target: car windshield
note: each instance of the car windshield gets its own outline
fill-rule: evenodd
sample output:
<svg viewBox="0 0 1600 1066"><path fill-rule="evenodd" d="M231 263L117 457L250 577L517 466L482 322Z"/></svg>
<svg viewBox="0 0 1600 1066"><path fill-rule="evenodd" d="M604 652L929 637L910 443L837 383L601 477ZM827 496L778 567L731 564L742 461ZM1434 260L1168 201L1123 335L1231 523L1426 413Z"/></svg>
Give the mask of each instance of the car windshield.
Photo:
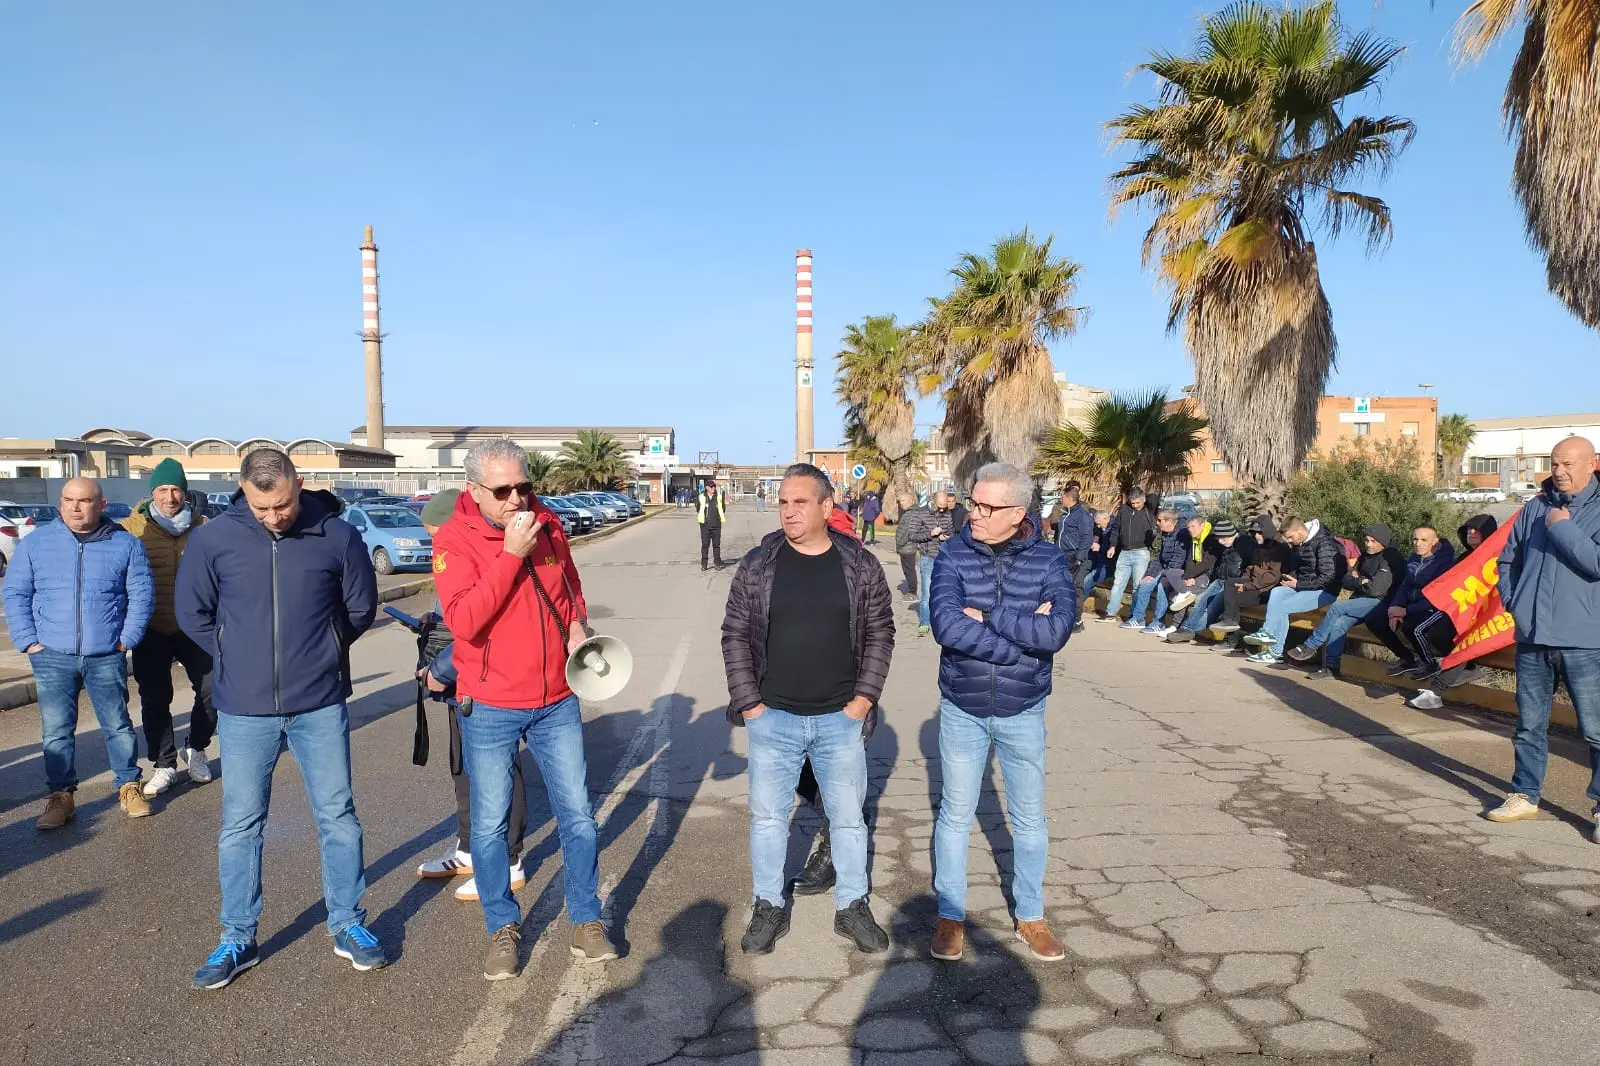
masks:
<svg viewBox="0 0 1600 1066"><path fill-rule="evenodd" d="M59 518L59 512L54 506L34 505L21 508L25 517L31 518L37 523L44 523L54 521Z"/></svg>
<svg viewBox="0 0 1600 1066"><path fill-rule="evenodd" d="M398 508L369 510L365 512L375 527L387 529L422 527L423 523L418 515L411 511Z"/></svg>

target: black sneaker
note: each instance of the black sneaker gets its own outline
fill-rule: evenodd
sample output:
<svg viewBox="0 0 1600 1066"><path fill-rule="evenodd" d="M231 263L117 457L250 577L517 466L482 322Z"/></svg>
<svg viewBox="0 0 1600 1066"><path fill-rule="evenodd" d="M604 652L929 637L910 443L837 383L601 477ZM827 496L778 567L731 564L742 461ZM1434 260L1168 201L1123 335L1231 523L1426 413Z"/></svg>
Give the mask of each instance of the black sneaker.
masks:
<svg viewBox="0 0 1600 1066"><path fill-rule="evenodd" d="M1196 638L1196 633L1185 628L1180 628L1169 634L1165 637L1165 641L1169 643L1184 643L1193 642Z"/></svg>
<svg viewBox="0 0 1600 1066"><path fill-rule="evenodd" d="M778 907L763 899L756 899L749 925L741 941L741 951L746 954L770 954L778 940L787 934L790 928L790 917L786 908Z"/></svg>
<svg viewBox="0 0 1600 1066"><path fill-rule="evenodd" d="M1432 663L1417 663L1406 675L1418 681L1430 679L1440 673L1440 667L1438 662Z"/></svg>
<svg viewBox="0 0 1600 1066"><path fill-rule="evenodd" d="M1397 660L1386 669L1387 676L1395 677L1408 672L1416 668L1421 665L1414 660L1409 658Z"/></svg>
<svg viewBox="0 0 1600 1066"><path fill-rule="evenodd" d="M799 877L792 888L797 895L813 895L820 894L832 889L836 881L836 873L831 856L831 845L827 829L826 826L819 835L817 846L805 865Z"/></svg>
<svg viewBox="0 0 1600 1066"><path fill-rule="evenodd" d="M1304 663L1316 658L1320 649L1302 645L1291 649L1286 652L1287 657L1295 662Z"/></svg>
<svg viewBox="0 0 1600 1066"><path fill-rule="evenodd" d="M1233 633L1238 631L1241 627L1237 620L1222 619L1215 623L1210 627L1213 631L1224 633Z"/></svg>
<svg viewBox="0 0 1600 1066"><path fill-rule="evenodd" d="M852 940L858 950L864 953L872 954L884 952L889 947L889 937L877 923L871 913L866 896L835 913L834 931L838 934Z"/></svg>
<svg viewBox="0 0 1600 1066"><path fill-rule="evenodd" d="M1321 667L1308 673L1307 680L1320 680L1336 678L1337 674L1325 667Z"/></svg>

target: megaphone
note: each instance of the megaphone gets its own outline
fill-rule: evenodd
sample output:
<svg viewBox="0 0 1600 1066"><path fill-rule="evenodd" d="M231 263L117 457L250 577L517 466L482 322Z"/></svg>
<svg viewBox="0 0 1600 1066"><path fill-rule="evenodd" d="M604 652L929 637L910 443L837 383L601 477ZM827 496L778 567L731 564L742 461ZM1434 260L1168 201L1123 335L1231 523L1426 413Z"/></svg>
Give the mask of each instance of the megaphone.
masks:
<svg viewBox="0 0 1600 1066"><path fill-rule="evenodd" d="M630 680L633 668L632 655L627 646L616 637L597 635L587 639L569 656L565 668L565 676L571 690L583 700L602 701L617 695Z"/></svg>

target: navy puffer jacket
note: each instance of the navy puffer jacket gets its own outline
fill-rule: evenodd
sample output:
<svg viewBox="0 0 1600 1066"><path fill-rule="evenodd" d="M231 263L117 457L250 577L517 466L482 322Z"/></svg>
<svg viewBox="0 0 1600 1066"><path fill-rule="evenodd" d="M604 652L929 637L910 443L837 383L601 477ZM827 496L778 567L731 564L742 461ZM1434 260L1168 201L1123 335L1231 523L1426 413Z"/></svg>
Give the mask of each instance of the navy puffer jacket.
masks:
<svg viewBox="0 0 1600 1066"><path fill-rule="evenodd" d="M1052 657L1067 644L1077 613L1077 592L1062 552L1039 537L1036 519L1029 518L1014 539L997 549L973 540L970 526L964 526L944 547L935 561L930 586L930 611L933 634L942 649L939 676L940 694L968 714L983 717L1011 717L1039 703L1052 692ZM984 621L978 622L963 613L968 606L983 612ZM1049 614L1034 613L1044 601L1053 604Z"/></svg>

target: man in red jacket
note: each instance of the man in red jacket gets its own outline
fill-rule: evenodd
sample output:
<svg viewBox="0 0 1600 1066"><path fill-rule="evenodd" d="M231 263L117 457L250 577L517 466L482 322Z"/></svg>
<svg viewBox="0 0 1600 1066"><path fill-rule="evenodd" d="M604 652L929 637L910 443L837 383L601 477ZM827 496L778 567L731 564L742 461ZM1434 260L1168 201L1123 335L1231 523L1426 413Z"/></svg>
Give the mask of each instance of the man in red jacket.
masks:
<svg viewBox="0 0 1600 1066"><path fill-rule="evenodd" d="M527 475L525 452L513 441L498 439L475 444L464 460L467 488L434 541L434 576L444 618L454 638L464 762L471 785L471 852L480 901L491 941L483 975L490 980L508 979L516 974L521 910L510 889L507 835L514 765L520 743L526 743L540 768L561 841L566 908L573 927L571 952L590 962L617 958L603 924L598 894L597 831L590 804L579 702L564 678L567 656L589 633L578 573L558 518L537 499Z"/></svg>

